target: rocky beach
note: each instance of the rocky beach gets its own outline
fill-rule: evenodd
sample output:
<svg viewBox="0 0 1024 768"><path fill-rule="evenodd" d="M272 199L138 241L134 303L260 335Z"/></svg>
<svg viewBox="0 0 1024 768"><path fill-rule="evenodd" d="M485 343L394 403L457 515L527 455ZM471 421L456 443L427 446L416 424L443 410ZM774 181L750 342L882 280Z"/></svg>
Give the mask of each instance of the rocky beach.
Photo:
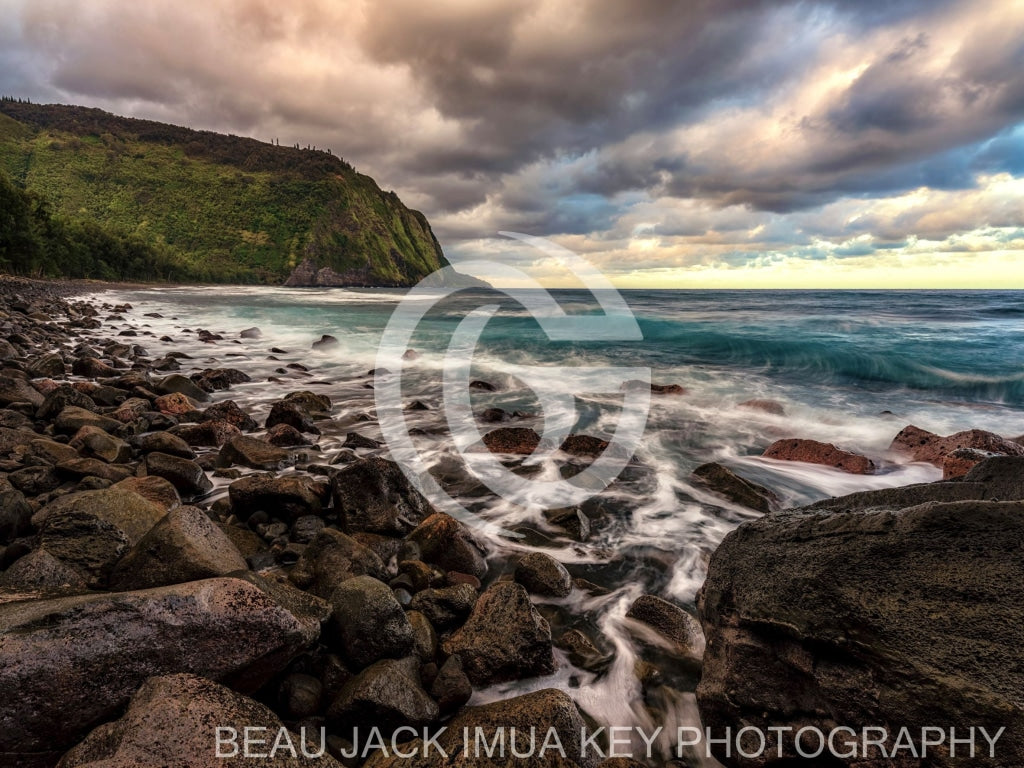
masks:
<svg viewBox="0 0 1024 768"><path fill-rule="evenodd" d="M591 505L545 512L542 525L523 521L515 547L505 548L431 506L387 455L369 407L348 414L325 391L332 382L307 353L338 339L311 337L293 351L265 345L261 329L186 328L191 345L203 344L202 357L180 351L133 305L109 300L95 284L0 278L0 660L0 765L77 767L338 764L372 766L794 766L1022 766L1024 753L1024 442L978 428L943 436L909 425L896 426L886 455L870 455L771 426L764 458L817 466L854 479L892 469L893 456L941 480L865 490L795 507L790 494L719 460L698 465L690 478L693 493L718 505L723 538L697 569L705 579L694 603L631 592L620 621L632 632L634 653L584 614L629 573L583 566L560 554L589 540L624 504L613 488ZM608 727L580 704L591 686L604 692L637 688L661 733L651 754L616 757L607 732L583 750L579 732ZM532 471L523 461L541 440L527 414L495 407L479 412L485 447L525 475ZM524 757L480 755L459 742L464 729L555 732L564 749ZM808 758L787 734L810 728L827 734L837 729L883 728L892 739ZM579 433L561 444L562 468L586 467L607 445L600 435ZM748 729L734 741L678 747L678 725L705 727L719 738ZM471 498L487 493L463 474L438 464L438 481ZM264 729L253 755L217 753L247 728ZM754 397L736 408L777 420L786 410L776 400ZM687 387L666 382L652 396L686 399ZM636 459L621 484L659 471ZM388 747L362 752L365 735L375 727ZM951 730L977 741L971 758L949 738ZM428 731L443 729L437 750L421 750ZM354 393L372 388L365 374L348 382ZM902 728L915 737L909 747L893 742ZM414 400L407 410L430 412L435 405ZM922 755L922 728L932 740ZM671 567L653 557L647 568Z"/></svg>

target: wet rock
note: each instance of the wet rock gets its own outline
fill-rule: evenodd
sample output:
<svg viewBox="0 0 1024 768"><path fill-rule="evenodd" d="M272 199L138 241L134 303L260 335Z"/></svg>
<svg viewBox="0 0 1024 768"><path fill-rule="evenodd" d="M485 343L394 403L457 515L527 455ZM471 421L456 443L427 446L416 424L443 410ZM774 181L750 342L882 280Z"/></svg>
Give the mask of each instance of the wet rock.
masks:
<svg viewBox="0 0 1024 768"><path fill-rule="evenodd" d="M910 424L898 433L890 446L891 451L908 455L915 461L929 462L939 467L943 467L944 457L960 449L972 449L998 454L1017 456L1024 456L1024 446L995 434L981 430L967 430L943 437Z"/></svg>
<svg viewBox="0 0 1024 768"><path fill-rule="evenodd" d="M591 524L589 518L577 507L544 510L543 516L553 526L562 530L571 539L582 542L589 538L591 531Z"/></svg>
<svg viewBox="0 0 1024 768"><path fill-rule="evenodd" d="M119 371L115 368L94 357L83 357L75 360L72 364L72 373L79 376L94 379L99 378L114 377L118 375Z"/></svg>
<svg viewBox="0 0 1024 768"><path fill-rule="evenodd" d="M761 411L772 415L783 416L786 412L783 404L777 401L768 399L751 399L738 404L739 407Z"/></svg>
<svg viewBox="0 0 1024 768"><path fill-rule="evenodd" d="M992 452L969 448L962 448L953 451L943 457L943 480L950 480L966 476L973 467L988 459L1000 455Z"/></svg>
<svg viewBox="0 0 1024 768"><path fill-rule="evenodd" d="M671 644L677 653L699 659L704 647L703 633L697 620L681 608L659 597L652 595L643 595L634 602L627 612L626 616L650 627Z"/></svg>
<svg viewBox="0 0 1024 768"><path fill-rule="evenodd" d="M441 644L445 655L460 654L467 675L474 685L486 686L491 683L549 674L554 671L554 659L549 625L534 608L525 589L521 585L509 582L498 582L489 587L478 599L468 621Z"/></svg>
<svg viewBox="0 0 1024 768"><path fill-rule="evenodd" d="M316 434L320 433L311 416L295 402L285 401L278 402L273 405L264 425L268 429L280 424L286 424L301 432Z"/></svg>
<svg viewBox="0 0 1024 768"><path fill-rule="evenodd" d="M137 397L125 399L111 415L115 419L120 422L125 424L129 424L139 419L152 410L152 406L149 400Z"/></svg>
<svg viewBox="0 0 1024 768"><path fill-rule="evenodd" d="M566 437L560 447L561 451L577 457L595 458L599 456L607 449L609 445L608 441L603 440L594 436L581 434L574 434Z"/></svg>
<svg viewBox="0 0 1024 768"><path fill-rule="evenodd" d="M446 571L455 571L481 578L486 574L488 569L482 548L474 539L468 529L458 521L447 514L435 513L427 518L408 535L408 540L419 548L420 555L425 562L434 564Z"/></svg>
<svg viewBox="0 0 1024 768"><path fill-rule="evenodd" d="M33 510L26 500L24 494L10 486L0 482L0 544L6 544L30 532Z"/></svg>
<svg viewBox="0 0 1024 768"><path fill-rule="evenodd" d="M819 464L836 468L854 474L872 474L875 470L874 462L863 456L842 450L831 444L805 439L783 439L775 442L764 451L763 456L777 460L796 461Z"/></svg>
<svg viewBox="0 0 1024 768"><path fill-rule="evenodd" d="M26 467L10 473L7 478L10 485L27 496L32 497L47 493L55 489L61 485L62 481L60 474L50 465Z"/></svg>
<svg viewBox="0 0 1024 768"><path fill-rule="evenodd" d="M359 449L375 449L380 447L380 443L364 436L356 432L348 432L342 448Z"/></svg>
<svg viewBox="0 0 1024 768"><path fill-rule="evenodd" d="M402 608L387 585L371 576L363 575L344 581L335 589L330 598L332 609L328 632L336 647L343 651L344 657L359 668L384 658L402 658L413 651L413 630Z"/></svg>
<svg viewBox="0 0 1024 768"><path fill-rule="evenodd" d="M87 395L82 393L68 385L62 384L48 393L36 412L36 417L45 420L50 420L68 406L75 406L90 411L95 411L97 407L96 403Z"/></svg>
<svg viewBox="0 0 1024 768"><path fill-rule="evenodd" d="M185 440L167 431L159 431L142 434L131 439L131 444L144 453L151 453L156 452L187 459L194 459L196 454Z"/></svg>
<svg viewBox="0 0 1024 768"><path fill-rule="evenodd" d="M256 339L261 338L262 334L261 330L257 327L251 327L241 331L239 334L240 338L247 339Z"/></svg>
<svg viewBox="0 0 1024 768"><path fill-rule="evenodd" d="M204 402L209 400L209 395L188 377L175 373L167 376L154 384L154 391L161 395L181 394L195 401Z"/></svg>
<svg viewBox="0 0 1024 768"><path fill-rule="evenodd" d="M154 406L161 413L174 416L179 416L191 413L197 407L195 401L184 394L180 393L172 393L157 397L154 402Z"/></svg>
<svg viewBox="0 0 1024 768"><path fill-rule="evenodd" d="M514 574L515 581L522 585L531 593L545 596L558 597L565 597L572 591L572 578L564 566L548 554L540 552L531 552L520 557L517 562Z"/></svg>
<svg viewBox="0 0 1024 768"><path fill-rule="evenodd" d="M639 380L631 380L624 383L620 389L627 392L634 391L641 391L646 388L653 394L658 395L685 395L689 391L684 387L677 384L660 384L652 383L648 384Z"/></svg>
<svg viewBox="0 0 1024 768"><path fill-rule="evenodd" d="M412 610L422 612L439 631L462 623L472 610L478 596L476 590L468 584L459 584L442 588L429 588L418 591L412 599L410 606Z"/></svg>
<svg viewBox="0 0 1024 768"><path fill-rule="evenodd" d="M483 436L483 443L487 449L494 453L525 455L532 454L540 442L540 436L535 430L523 427L503 427L489 432Z"/></svg>
<svg viewBox="0 0 1024 768"><path fill-rule="evenodd" d="M295 585L323 598L329 598L340 584L357 576L367 575L377 578L383 578L385 570L384 563L372 550L338 530L329 528L318 533L307 547L290 572L289 577Z"/></svg>
<svg viewBox="0 0 1024 768"><path fill-rule="evenodd" d="M832 499L835 512L803 511L767 516L745 523L728 535L711 559L707 579L698 597L698 607L708 642L697 698L703 723L719 735L725 727L819 727L827 733L838 722L854 729L894 722L914 733L936 723L969 723L994 733L1005 726L996 760L980 755L968 762L977 766L1024 765L1024 673L1018 661L1024 635L1024 503L978 501L924 504L866 512ZM729 765L784 766L799 762L789 739L780 758L771 737L763 761L726 760ZM958 764L938 757L934 765Z"/></svg>
<svg viewBox="0 0 1024 768"><path fill-rule="evenodd" d="M471 682L463 670L461 659L457 654L449 657L441 667L431 686L430 693L437 702L441 712L446 713L454 711L469 701L473 691Z"/></svg>
<svg viewBox="0 0 1024 768"><path fill-rule="evenodd" d="M491 383L481 380L474 380L469 383L469 388L472 390L487 392L496 392L497 388Z"/></svg>
<svg viewBox="0 0 1024 768"><path fill-rule="evenodd" d="M132 476L132 471L124 465L118 465L108 464L97 459L87 458L81 458L58 462L56 468L60 474L67 477L80 479L93 477L105 479L113 484Z"/></svg>
<svg viewBox="0 0 1024 768"><path fill-rule="evenodd" d="M432 760L418 762L417 768L440 768L444 765L462 768L592 768L596 762L591 749L586 755L581 753L581 735L586 726L574 702L566 693L553 689L545 689L479 706L465 708L447 723L447 730L436 739L441 747L454 758L450 763L437 757L436 749L431 751ZM505 756L500 758L496 750L493 757L487 757L486 751L472 749L472 735L469 753L463 752L463 738L467 728L471 735L477 734L489 744L504 736ZM530 749L522 740L522 736L530 734L532 727L538 739L533 756L510 758L512 728L519 735L518 748L526 752ZM542 754L541 746L550 729L556 733L564 751L550 748ZM405 761L397 759L392 763L372 766L378 768L387 765L391 768L399 768Z"/></svg>
<svg viewBox="0 0 1024 768"><path fill-rule="evenodd" d="M225 575L248 569L245 560L228 537L203 511L191 506L181 506L165 515L115 566L109 578L110 587L115 590L143 589Z"/></svg>
<svg viewBox="0 0 1024 768"><path fill-rule="evenodd" d="M316 758L304 758L304 754L315 755L321 752L322 743L319 733L313 729L302 732L285 731L281 720L266 706L201 676L189 674L174 674L149 678L132 697L122 718L98 727L61 759L60 768L221 768L225 765L248 765L254 768L296 768L309 765L340 768L340 764L327 754ZM217 756L214 727L229 729L224 735L235 732L240 756L234 759ZM245 757L245 733L250 733L249 755ZM232 745L224 742L221 752L231 754ZM272 753L273 757L255 757ZM267 742L256 743L263 736Z"/></svg>
<svg viewBox="0 0 1024 768"><path fill-rule="evenodd" d="M54 420L54 425L57 431L69 434L77 433L82 427L91 426L112 434L118 434L122 428L122 423L114 419L100 415L76 406L67 406L61 410Z"/></svg>
<svg viewBox="0 0 1024 768"><path fill-rule="evenodd" d="M114 488L135 493L163 508L167 512L181 505L181 498L176 488L167 480L159 476L151 475L140 477L130 477L115 483Z"/></svg>
<svg viewBox="0 0 1024 768"><path fill-rule="evenodd" d="M414 656L398 660L389 659L376 662L361 672L346 684L328 710L328 719L345 735L353 728L365 731L376 726L383 734L389 734L399 727L421 728L435 721L440 715L437 703L423 690L420 680L420 663Z"/></svg>
<svg viewBox="0 0 1024 768"><path fill-rule="evenodd" d="M216 369L205 369L190 375L190 379L202 390L208 393L225 390L236 384L251 381L251 377L239 370L230 368L220 368Z"/></svg>
<svg viewBox="0 0 1024 768"><path fill-rule="evenodd" d="M183 424L173 427L170 432L184 440L188 445L195 447L222 447L233 438L241 435L239 428L225 421L206 421L198 424Z"/></svg>
<svg viewBox="0 0 1024 768"><path fill-rule="evenodd" d="M331 399L327 396L322 394L318 394L308 391L295 391L287 394L283 401L294 405L314 419L329 418L332 406Z"/></svg>
<svg viewBox="0 0 1024 768"><path fill-rule="evenodd" d="M73 513L99 519L124 532L128 540L135 545L166 513L162 507L135 493L119 488L112 488L68 494L57 499L39 510L32 518L32 525L41 529L68 514Z"/></svg>
<svg viewBox="0 0 1024 768"><path fill-rule="evenodd" d="M325 528L325 523L321 518L315 515L301 515L293 522L290 533L291 540L298 543L307 544L311 543Z"/></svg>
<svg viewBox="0 0 1024 768"><path fill-rule="evenodd" d="M30 378L39 378L60 377L64 375L66 371L66 367L63 359L59 353L53 352L41 356L32 363L27 370L27 372Z"/></svg>
<svg viewBox="0 0 1024 768"><path fill-rule="evenodd" d="M70 591L85 591L87 584L83 575L70 566L62 562L44 549L38 549L20 558L4 572L0 573L0 587L15 590L53 590L62 589Z"/></svg>
<svg viewBox="0 0 1024 768"><path fill-rule="evenodd" d="M267 470L274 470L282 468L289 463L289 453L262 440L242 435L238 435L230 439L220 450L220 460L223 465L239 464L256 469Z"/></svg>
<svg viewBox="0 0 1024 768"><path fill-rule="evenodd" d="M388 535L404 535L433 512L427 501L409 481L396 463L377 457L359 459L335 474L332 479L332 493L335 506L347 531L364 531Z"/></svg>
<svg viewBox="0 0 1024 768"><path fill-rule="evenodd" d="M311 441L304 436L301 432L288 424L281 423L274 426L269 429L266 434L265 439L272 445L280 447L293 447L310 445Z"/></svg>
<svg viewBox="0 0 1024 768"><path fill-rule="evenodd" d="M280 518L295 518L303 515L320 513L321 507L321 498L317 491L318 482L309 477L294 475L278 477L271 475L251 475L236 480L230 484L228 490L233 512L242 520L246 520L254 513L262 509Z"/></svg>
<svg viewBox="0 0 1024 768"><path fill-rule="evenodd" d="M205 422L212 421L222 421L232 425L243 431L252 431L258 429L258 423L238 406L233 400L227 400L210 406L203 411L201 421Z"/></svg>
<svg viewBox="0 0 1024 768"><path fill-rule="evenodd" d="M279 690L279 700L285 716L290 720L299 720L313 716L320 710L323 693L323 684L317 678L306 674L294 673L289 675L283 680Z"/></svg>
<svg viewBox="0 0 1024 768"><path fill-rule="evenodd" d="M610 660L609 656L602 653L590 638L578 629L573 629L564 633L557 641L557 646L566 651L572 664L582 669L597 672L607 667Z"/></svg>
<svg viewBox="0 0 1024 768"><path fill-rule="evenodd" d="M131 459L132 453L130 446L122 440L109 434L103 430L95 426L86 425L77 431L69 443L70 447L86 458L96 458L108 463L124 463Z"/></svg>
<svg viewBox="0 0 1024 768"><path fill-rule="evenodd" d="M183 498L191 498L202 495L212 489L212 483L203 470L201 466L194 461L164 453L155 452L147 454L143 463L145 474L165 478L179 491Z"/></svg>
<svg viewBox="0 0 1024 768"><path fill-rule="evenodd" d="M312 349L317 350L325 350L336 346L340 343L337 338L327 334L323 334L319 340L313 342Z"/></svg>
<svg viewBox="0 0 1024 768"><path fill-rule="evenodd" d="M691 480L696 485L702 486L732 502L763 513L767 513L777 508L779 499L776 494L769 489L746 479L719 463L713 462L699 465L693 472Z"/></svg>
<svg viewBox="0 0 1024 768"><path fill-rule="evenodd" d="M414 633L413 653L423 662L432 662L437 655L438 647L438 639L434 627L425 615L415 610L408 610L406 614Z"/></svg>

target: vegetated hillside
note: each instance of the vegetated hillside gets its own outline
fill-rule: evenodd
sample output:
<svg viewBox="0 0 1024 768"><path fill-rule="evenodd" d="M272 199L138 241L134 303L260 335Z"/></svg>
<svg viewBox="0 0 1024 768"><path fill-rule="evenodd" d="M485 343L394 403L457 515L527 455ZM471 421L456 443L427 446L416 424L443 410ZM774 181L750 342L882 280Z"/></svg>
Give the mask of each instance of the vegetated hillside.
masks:
<svg viewBox="0 0 1024 768"><path fill-rule="evenodd" d="M327 151L280 146L251 139L112 115L97 109L60 105L39 105L7 99L0 101L0 175L7 173L15 189L6 196L27 190L39 230L57 226L77 245L83 229L136 249L135 265L158 264L163 273L152 279L190 279L202 281L281 283L305 260L304 275L314 268L332 276L332 284L387 286L411 285L447 262L423 214L406 208L393 192L383 192L370 177L358 173L347 163ZM6 254L7 269L74 276L83 269L49 243L43 233L41 251L27 270L24 254ZM109 272L84 276L139 279L147 277L106 263ZM81 252L77 258L97 258Z"/></svg>

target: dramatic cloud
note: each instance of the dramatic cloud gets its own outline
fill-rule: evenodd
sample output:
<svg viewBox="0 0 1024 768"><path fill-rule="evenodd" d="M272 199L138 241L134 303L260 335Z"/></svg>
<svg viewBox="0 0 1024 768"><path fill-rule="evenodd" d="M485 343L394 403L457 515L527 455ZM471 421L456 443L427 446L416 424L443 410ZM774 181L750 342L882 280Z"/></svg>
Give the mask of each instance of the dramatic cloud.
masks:
<svg viewBox="0 0 1024 768"><path fill-rule="evenodd" d="M979 254L1022 255L1024 136L1024 5L1020 0L801 2L635 0L628 3L564 0L406 0L284 3L259 0L129 2L113 0L13 0L0 22L0 92L46 100L95 105L120 113L331 148L427 214L446 249L454 257L509 251L491 238L501 228L548 236L591 257L626 283L675 284L716 271L734 281L819 279L821 264L840 274L902 266L915 280L927 270L977 269Z"/></svg>

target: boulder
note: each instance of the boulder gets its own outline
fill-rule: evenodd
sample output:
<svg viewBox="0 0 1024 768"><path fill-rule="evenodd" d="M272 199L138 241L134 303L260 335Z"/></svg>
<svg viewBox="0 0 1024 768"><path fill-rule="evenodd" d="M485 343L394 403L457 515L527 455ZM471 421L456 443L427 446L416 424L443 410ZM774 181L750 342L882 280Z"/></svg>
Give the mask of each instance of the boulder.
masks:
<svg viewBox="0 0 1024 768"><path fill-rule="evenodd" d="M243 330L239 334L240 338L247 339L256 339L261 338L262 334L261 330L257 327L251 327Z"/></svg>
<svg viewBox="0 0 1024 768"><path fill-rule="evenodd" d="M544 510L543 517L553 526L561 530L566 535L574 540L582 542L589 538L591 531L590 519L577 506Z"/></svg>
<svg viewBox="0 0 1024 768"><path fill-rule="evenodd" d="M288 452L256 438L242 435L235 435L220 449L219 458L221 465L241 464L255 469L268 470L274 470L282 468L289 463L290 457Z"/></svg>
<svg viewBox="0 0 1024 768"><path fill-rule="evenodd" d="M228 490L233 512L242 520L246 520L255 512L263 510L280 519L293 519L303 515L320 513L321 507L321 498L317 487L319 483L311 477L296 475L278 476L268 475L250 475L234 481L229 485Z"/></svg>
<svg viewBox="0 0 1024 768"><path fill-rule="evenodd" d="M440 668L431 686L430 693L437 702L441 712L446 713L454 711L470 700L473 691L471 682L463 670L461 659L457 654L449 657Z"/></svg>
<svg viewBox="0 0 1024 768"><path fill-rule="evenodd" d="M92 379L110 377L116 377L121 371L95 357L81 357L74 360L72 364L72 374Z"/></svg>
<svg viewBox="0 0 1024 768"><path fill-rule="evenodd" d="M246 561L229 538L202 510L189 506L181 506L167 514L115 565L109 579L110 588L116 590L143 589L225 575L247 569Z"/></svg>
<svg viewBox="0 0 1024 768"><path fill-rule="evenodd" d="M704 639L700 625L695 618L678 606L654 595L643 595L631 604L626 616L651 628L662 638L667 641L673 652L700 660L704 647Z"/></svg>
<svg viewBox="0 0 1024 768"><path fill-rule="evenodd" d="M40 356L30 365L27 371L30 378L46 378L63 376L66 372L66 367L62 356L56 352L52 352Z"/></svg>
<svg viewBox="0 0 1024 768"><path fill-rule="evenodd" d="M387 659L376 662L362 671L346 684L328 709L328 721L333 723L340 735L356 737L356 731L362 731L364 735L372 728L377 727L382 734L388 735L402 726L420 729L438 719L440 713L438 705L423 688L420 679L420 661L415 657L411 656L399 660Z"/></svg>
<svg viewBox="0 0 1024 768"><path fill-rule="evenodd" d="M225 682L242 691L255 691L319 636L320 615L298 613L253 583L235 578L217 578L134 592L70 596L0 604L0 689L18 704L0 709L0 751L9 757L63 752L81 739L93 727L118 715L135 691L148 677L176 672L189 672Z"/></svg>
<svg viewBox="0 0 1024 768"><path fill-rule="evenodd" d="M565 597L572 591L572 577L563 565L548 554L541 552L530 552L520 557L517 562L514 573L515 581L522 585L530 592L534 594L552 597Z"/></svg>
<svg viewBox="0 0 1024 768"><path fill-rule="evenodd" d="M143 464L145 474L164 478L169 481L180 493L185 498L193 498L204 494L212 489L213 485L200 465L194 461L165 453L155 452L146 455Z"/></svg>
<svg viewBox="0 0 1024 768"><path fill-rule="evenodd" d="M157 452L186 459L194 459L196 454L185 440L178 436L166 431L157 431L139 435L130 441L140 452L147 453Z"/></svg>
<svg viewBox="0 0 1024 768"><path fill-rule="evenodd" d="M304 436L300 431L289 425L281 423L274 426L267 430L265 437L266 441L275 446L282 447L293 447L311 445L311 441Z"/></svg>
<svg viewBox="0 0 1024 768"><path fill-rule="evenodd" d="M508 582L498 582L489 587L478 599L468 621L441 644L445 655L460 654L467 675L474 685L484 686L492 683L550 674L555 670L550 627L533 606L525 589L519 584Z"/></svg>
<svg viewBox="0 0 1024 768"><path fill-rule="evenodd" d="M898 433L890 446L891 451L909 456L912 460L926 462L942 468L945 456L961 449L971 449L1012 456L1024 456L1024 446L993 433L981 430L966 430L944 437L919 428L910 424Z"/></svg>
<svg viewBox="0 0 1024 768"><path fill-rule="evenodd" d="M319 394L308 391L297 391L286 394L284 402L294 405L314 419L329 418L332 407L332 401L327 395Z"/></svg>
<svg viewBox="0 0 1024 768"><path fill-rule="evenodd" d="M483 436L483 445L493 453L524 455L531 455L540 443L540 436L534 429L523 427L503 427L491 431Z"/></svg>
<svg viewBox="0 0 1024 768"><path fill-rule="evenodd" d="M30 440L28 444L29 450L29 454L42 459L49 464L56 464L62 461L71 460L79 457L78 451L66 444L43 438Z"/></svg>
<svg viewBox="0 0 1024 768"><path fill-rule="evenodd" d="M24 379L12 376L0 375L0 406L5 406L15 403L28 403L37 408L43 404L45 398Z"/></svg>
<svg viewBox="0 0 1024 768"><path fill-rule="evenodd" d="M784 405L776 400L764 399L753 399L738 403L738 407L761 411L773 415L780 416L784 416L786 412Z"/></svg>
<svg viewBox="0 0 1024 768"><path fill-rule="evenodd" d="M767 516L745 523L728 535L711 558L706 582L698 596L698 608L708 642L697 697L703 723L719 738L727 727L758 727L769 734L767 749L758 761L716 754L728 766L784 766L799 763L792 740L784 738L781 757L769 727L817 727L827 734L837 723L858 730L871 725L918 734L928 726L985 727L991 735L1005 727L994 760L984 750L969 761L972 766L1024 765L1024 670L1018 660L1024 632L1024 503L978 501L936 502L863 511L859 499L847 508L841 499L830 501L834 511L803 510ZM942 767L966 764L940 749L929 751L928 764ZM883 765L877 756L861 765Z"/></svg>
<svg viewBox="0 0 1024 768"><path fill-rule="evenodd" d="M119 488L111 488L87 491L64 495L39 510L32 518L32 524L37 528L42 529L66 514L72 513L89 516L106 522L124 532L130 542L135 545L167 512L164 508L133 492Z"/></svg>
<svg viewBox="0 0 1024 768"><path fill-rule="evenodd" d="M413 631L402 607L386 584L370 576L362 575L343 581L330 596L332 611L328 627L330 638L348 661L360 668L384 658L401 658L411 653L413 648Z"/></svg>
<svg viewBox="0 0 1024 768"><path fill-rule="evenodd" d="M241 435L240 429L225 421L206 421L201 423L195 423L183 424L173 427L170 432L185 441L188 445L196 447L221 447L234 438Z"/></svg>
<svg viewBox="0 0 1024 768"><path fill-rule="evenodd" d="M301 432L319 434L320 430L314 423L313 418L301 407L297 403L285 400L277 402L273 405L264 425L268 429L280 424L286 424Z"/></svg>
<svg viewBox="0 0 1024 768"><path fill-rule="evenodd" d="M311 729L304 734L288 731L275 750L274 745L284 728L279 718L266 706L201 676L188 673L150 677L133 696L124 715L118 720L99 726L60 760L59 768L220 768L225 765L246 765L255 768L288 768L311 765L327 768L340 768L340 764L327 754L315 758L303 757L320 753L323 746L318 732ZM234 759L218 756L215 728L230 729L220 732L223 739L220 750L223 755L232 754L231 733L238 734L235 743L241 755ZM245 728L258 729L250 732L253 739L266 738L265 744L251 743L250 756L243 756Z"/></svg>
<svg viewBox="0 0 1024 768"><path fill-rule="evenodd" d="M30 532L33 509L28 503L23 493L10 486L0 482L0 545L4 545Z"/></svg>
<svg viewBox="0 0 1024 768"><path fill-rule="evenodd" d="M327 599L342 582L357 576L367 575L377 578L384 578L385 570L384 563L372 550L338 530L327 528L316 535L306 548L289 573L290 580L300 588Z"/></svg>
<svg viewBox="0 0 1024 768"><path fill-rule="evenodd" d="M176 488L167 479L152 475L141 477L130 477L117 483L112 487L135 493L158 505L168 512L181 505L181 498Z"/></svg>
<svg viewBox="0 0 1024 768"><path fill-rule="evenodd" d="M93 477L101 478L115 484L131 476L132 472L127 466L108 464L97 459L89 458L79 458L59 462L56 466L57 471L65 476L78 479Z"/></svg>
<svg viewBox="0 0 1024 768"><path fill-rule="evenodd" d="M777 508L779 499L773 491L738 475L730 469L715 461L698 466L692 473L691 480L695 485L701 486L733 503L764 513L770 512Z"/></svg>
<svg viewBox="0 0 1024 768"><path fill-rule="evenodd" d="M216 369L205 369L190 375L191 380L203 391L209 393L228 389L235 384L251 381L251 377L240 370L229 368L220 368Z"/></svg>
<svg viewBox="0 0 1024 768"><path fill-rule="evenodd" d="M10 473L7 477L9 484L27 496L34 497L52 491L62 484L62 479L59 473L50 465L27 466Z"/></svg>
<svg viewBox="0 0 1024 768"><path fill-rule="evenodd" d="M842 450L831 444L805 439L783 439L775 442L764 451L763 457L779 460L804 462L833 467L854 474L872 474L875 470L875 463L866 457L850 452Z"/></svg>
<svg viewBox="0 0 1024 768"><path fill-rule="evenodd" d="M189 378L180 374L174 373L165 377L154 385L153 390L161 395L180 394L197 401L204 402L209 400L209 395L205 391Z"/></svg>
<svg viewBox="0 0 1024 768"><path fill-rule="evenodd" d="M328 334L323 334L320 339L312 343L312 349L317 350L325 350L336 346L340 343L337 338Z"/></svg>
<svg viewBox="0 0 1024 768"><path fill-rule="evenodd" d="M77 431L68 445L82 456L88 458L95 458L105 462L119 464L129 461L133 455L130 446L122 440L95 426L86 425Z"/></svg>
<svg viewBox="0 0 1024 768"><path fill-rule="evenodd" d="M591 435L581 434L573 434L566 437L560 446L560 450L573 456L588 458L596 458L602 454L609 446L609 442Z"/></svg>
<svg viewBox="0 0 1024 768"><path fill-rule="evenodd" d="M478 597L477 591L470 584L458 584L448 587L423 589L414 595L409 607L414 611L420 612L428 618L433 626L443 630L462 623L472 610Z"/></svg>
<svg viewBox="0 0 1024 768"><path fill-rule="evenodd" d="M62 589L73 591L86 591L87 581L80 572L55 557L44 549L37 549L16 560L12 565L0 574L0 588L15 590L46 590L50 591Z"/></svg>
<svg viewBox="0 0 1024 768"><path fill-rule="evenodd" d="M46 395L36 412L36 417L45 420L50 420L62 411L66 406L74 406L90 411L95 411L97 406L91 397L79 391L69 384L61 384Z"/></svg>
<svg viewBox="0 0 1024 768"><path fill-rule="evenodd" d="M332 493L335 507L347 531L363 531L388 535L404 535L433 512L427 501L413 486L395 462L377 457L359 459L332 476Z"/></svg>
<svg viewBox="0 0 1024 768"><path fill-rule="evenodd" d="M174 416L181 416L196 410L197 406L195 401L184 394L180 393L172 393L157 397L154 401L155 408L162 414Z"/></svg>
<svg viewBox="0 0 1024 768"><path fill-rule="evenodd" d="M233 400L227 400L210 406L203 411L202 421L223 421L234 426L243 431L252 431L258 429L258 425L256 421L239 407Z"/></svg>
<svg viewBox="0 0 1024 768"><path fill-rule="evenodd" d="M942 462L943 480L950 480L963 477L969 473L972 468L987 459L1000 455L992 452L971 448L960 448L944 456Z"/></svg>
<svg viewBox="0 0 1024 768"><path fill-rule="evenodd" d="M408 540L418 546L423 560L438 566L446 571L454 571L469 574L481 579L487 572L488 568L481 546L475 541L468 529L456 519L444 513L434 513L428 517L408 535Z"/></svg>
<svg viewBox="0 0 1024 768"><path fill-rule="evenodd" d="M116 434L122 429L123 424L115 419L100 415L76 406L66 406L57 415L54 421L54 425L57 431L69 434L75 434L83 427L88 426L95 427L109 433Z"/></svg>

